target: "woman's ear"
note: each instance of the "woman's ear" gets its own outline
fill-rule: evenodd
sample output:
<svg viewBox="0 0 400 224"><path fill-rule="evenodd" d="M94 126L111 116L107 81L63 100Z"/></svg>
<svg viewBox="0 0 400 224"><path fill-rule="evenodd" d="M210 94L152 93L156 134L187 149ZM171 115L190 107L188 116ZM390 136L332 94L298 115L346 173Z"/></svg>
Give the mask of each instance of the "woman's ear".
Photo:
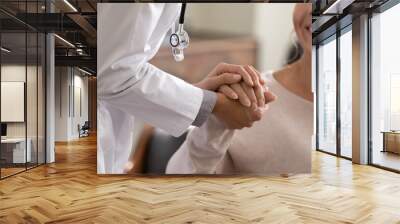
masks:
<svg viewBox="0 0 400 224"><path fill-rule="evenodd" d="M290 64L296 61L302 56L303 52L303 48L299 42L296 34L294 30L293 29L290 35L291 45L288 51L286 60L286 64Z"/></svg>

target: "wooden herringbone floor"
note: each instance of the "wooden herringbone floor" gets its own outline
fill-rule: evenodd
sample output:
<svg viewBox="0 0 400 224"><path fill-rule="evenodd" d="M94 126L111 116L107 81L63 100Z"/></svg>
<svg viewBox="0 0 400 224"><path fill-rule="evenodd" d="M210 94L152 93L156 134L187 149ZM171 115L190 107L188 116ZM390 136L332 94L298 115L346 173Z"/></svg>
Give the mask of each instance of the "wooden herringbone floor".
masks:
<svg viewBox="0 0 400 224"><path fill-rule="evenodd" d="M96 171L96 139L92 137L83 140L62 145L57 145L57 163L40 167L7 179L0 181L0 223L166 223L374 223L400 223L400 175L367 166L353 165L348 161L317 152L313 153L313 173L309 175L299 175L288 177L243 177L239 178L219 177L210 178L204 177L179 178L175 177L156 178L121 176L97 176Z"/></svg>

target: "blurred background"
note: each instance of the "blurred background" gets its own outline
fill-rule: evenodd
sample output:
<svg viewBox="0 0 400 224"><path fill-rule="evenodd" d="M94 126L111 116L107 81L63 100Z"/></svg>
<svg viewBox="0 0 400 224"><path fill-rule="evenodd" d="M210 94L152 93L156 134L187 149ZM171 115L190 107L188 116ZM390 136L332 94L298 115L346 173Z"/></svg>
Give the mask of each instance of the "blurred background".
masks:
<svg viewBox="0 0 400 224"><path fill-rule="evenodd" d="M229 4L203 3L192 3L187 5L185 20L185 28L189 34L190 38L190 45L185 51L185 60L179 63L174 61L171 52L168 41L170 36L167 35L164 45L152 61L158 67L180 77L189 82L196 82L201 80L216 65L221 62L240 64L248 64L253 65L262 72L279 69L287 62L289 50L293 45L293 37L292 12L295 4L281 3L283 4L262 4L256 3L252 4L244 3Z"/></svg>

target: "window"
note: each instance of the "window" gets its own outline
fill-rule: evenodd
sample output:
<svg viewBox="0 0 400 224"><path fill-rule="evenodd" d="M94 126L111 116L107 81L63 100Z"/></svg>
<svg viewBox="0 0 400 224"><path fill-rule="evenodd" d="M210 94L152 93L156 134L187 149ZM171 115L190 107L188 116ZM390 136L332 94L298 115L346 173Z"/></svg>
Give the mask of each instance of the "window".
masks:
<svg viewBox="0 0 400 224"><path fill-rule="evenodd" d="M1 48L0 67L0 88L1 92L0 105L2 137L0 147L0 178L4 178L37 166L41 164L45 163L45 60L46 56L45 51L45 35L17 20L4 12L0 12L0 17L4 20L0 25L0 44ZM36 13L43 12L42 6L46 2L42 1L36 1L24 2L20 1L17 8L11 7L18 13ZM0 7L15 6L15 2L9 1L5 2L1 1Z"/></svg>
<svg viewBox="0 0 400 224"><path fill-rule="evenodd" d="M400 73L396 73L398 74L391 74L390 79L390 118L389 116L390 122L389 121L390 126L390 130L400 130Z"/></svg>
<svg viewBox="0 0 400 224"><path fill-rule="evenodd" d="M400 33L398 30L398 21L400 21L400 5L397 5L381 13L373 15L371 19L371 67L371 93L370 102L371 106L370 117L371 123L370 128L371 144L370 159L373 164L397 170L400 170L400 64L398 59L398 55L400 51Z"/></svg>
<svg viewBox="0 0 400 224"><path fill-rule="evenodd" d="M324 151L332 153L336 153L336 75L336 40L334 39L324 44L319 46L318 51L318 91L317 95L318 101L318 134L317 132L318 140L318 149Z"/></svg>
<svg viewBox="0 0 400 224"><path fill-rule="evenodd" d="M352 158L352 38L351 25L350 28L351 29L340 36L340 123L340 154L345 157Z"/></svg>

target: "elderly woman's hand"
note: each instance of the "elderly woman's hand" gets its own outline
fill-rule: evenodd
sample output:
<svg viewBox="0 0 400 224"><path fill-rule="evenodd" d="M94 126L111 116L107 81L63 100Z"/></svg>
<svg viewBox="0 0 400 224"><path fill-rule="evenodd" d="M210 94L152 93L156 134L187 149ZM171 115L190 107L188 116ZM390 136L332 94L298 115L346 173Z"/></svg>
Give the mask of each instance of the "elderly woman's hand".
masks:
<svg viewBox="0 0 400 224"><path fill-rule="evenodd" d="M260 73L252 66L246 65L246 66L224 63L220 63L208 74L206 78L194 85L200 88L213 91L217 91L223 94L230 99L239 101L243 106L255 109L259 107L264 107L265 104L275 100L275 96L270 92L268 92L264 86L265 82L261 77Z"/></svg>
<svg viewBox="0 0 400 224"><path fill-rule="evenodd" d="M253 79L254 81L253 75L248 72L244 67L244 66L232 64L224 63L220 63L200 82L193 84L202 89L213 91L217 91L220 86L224 85L228 85L241 82L242 81L250 87L254 86ZM235 96L230 95L229 98L235 98Z"/></svg>
<svg viewBox="0 0 400 224"><path fill-rule="evenodd" d="M264 105L275 100L276 96L264 87L265 81L261 77L260 73L254 67L250 66L243 66L244 69L251 75L252 79L254 85L251 87L243 83L244 82L229 84L225 84L219 87L218 91L222 93L231 99L238 99L241 104L247 107L251 106L254 110L258 107L264 107Z"/></svg>

